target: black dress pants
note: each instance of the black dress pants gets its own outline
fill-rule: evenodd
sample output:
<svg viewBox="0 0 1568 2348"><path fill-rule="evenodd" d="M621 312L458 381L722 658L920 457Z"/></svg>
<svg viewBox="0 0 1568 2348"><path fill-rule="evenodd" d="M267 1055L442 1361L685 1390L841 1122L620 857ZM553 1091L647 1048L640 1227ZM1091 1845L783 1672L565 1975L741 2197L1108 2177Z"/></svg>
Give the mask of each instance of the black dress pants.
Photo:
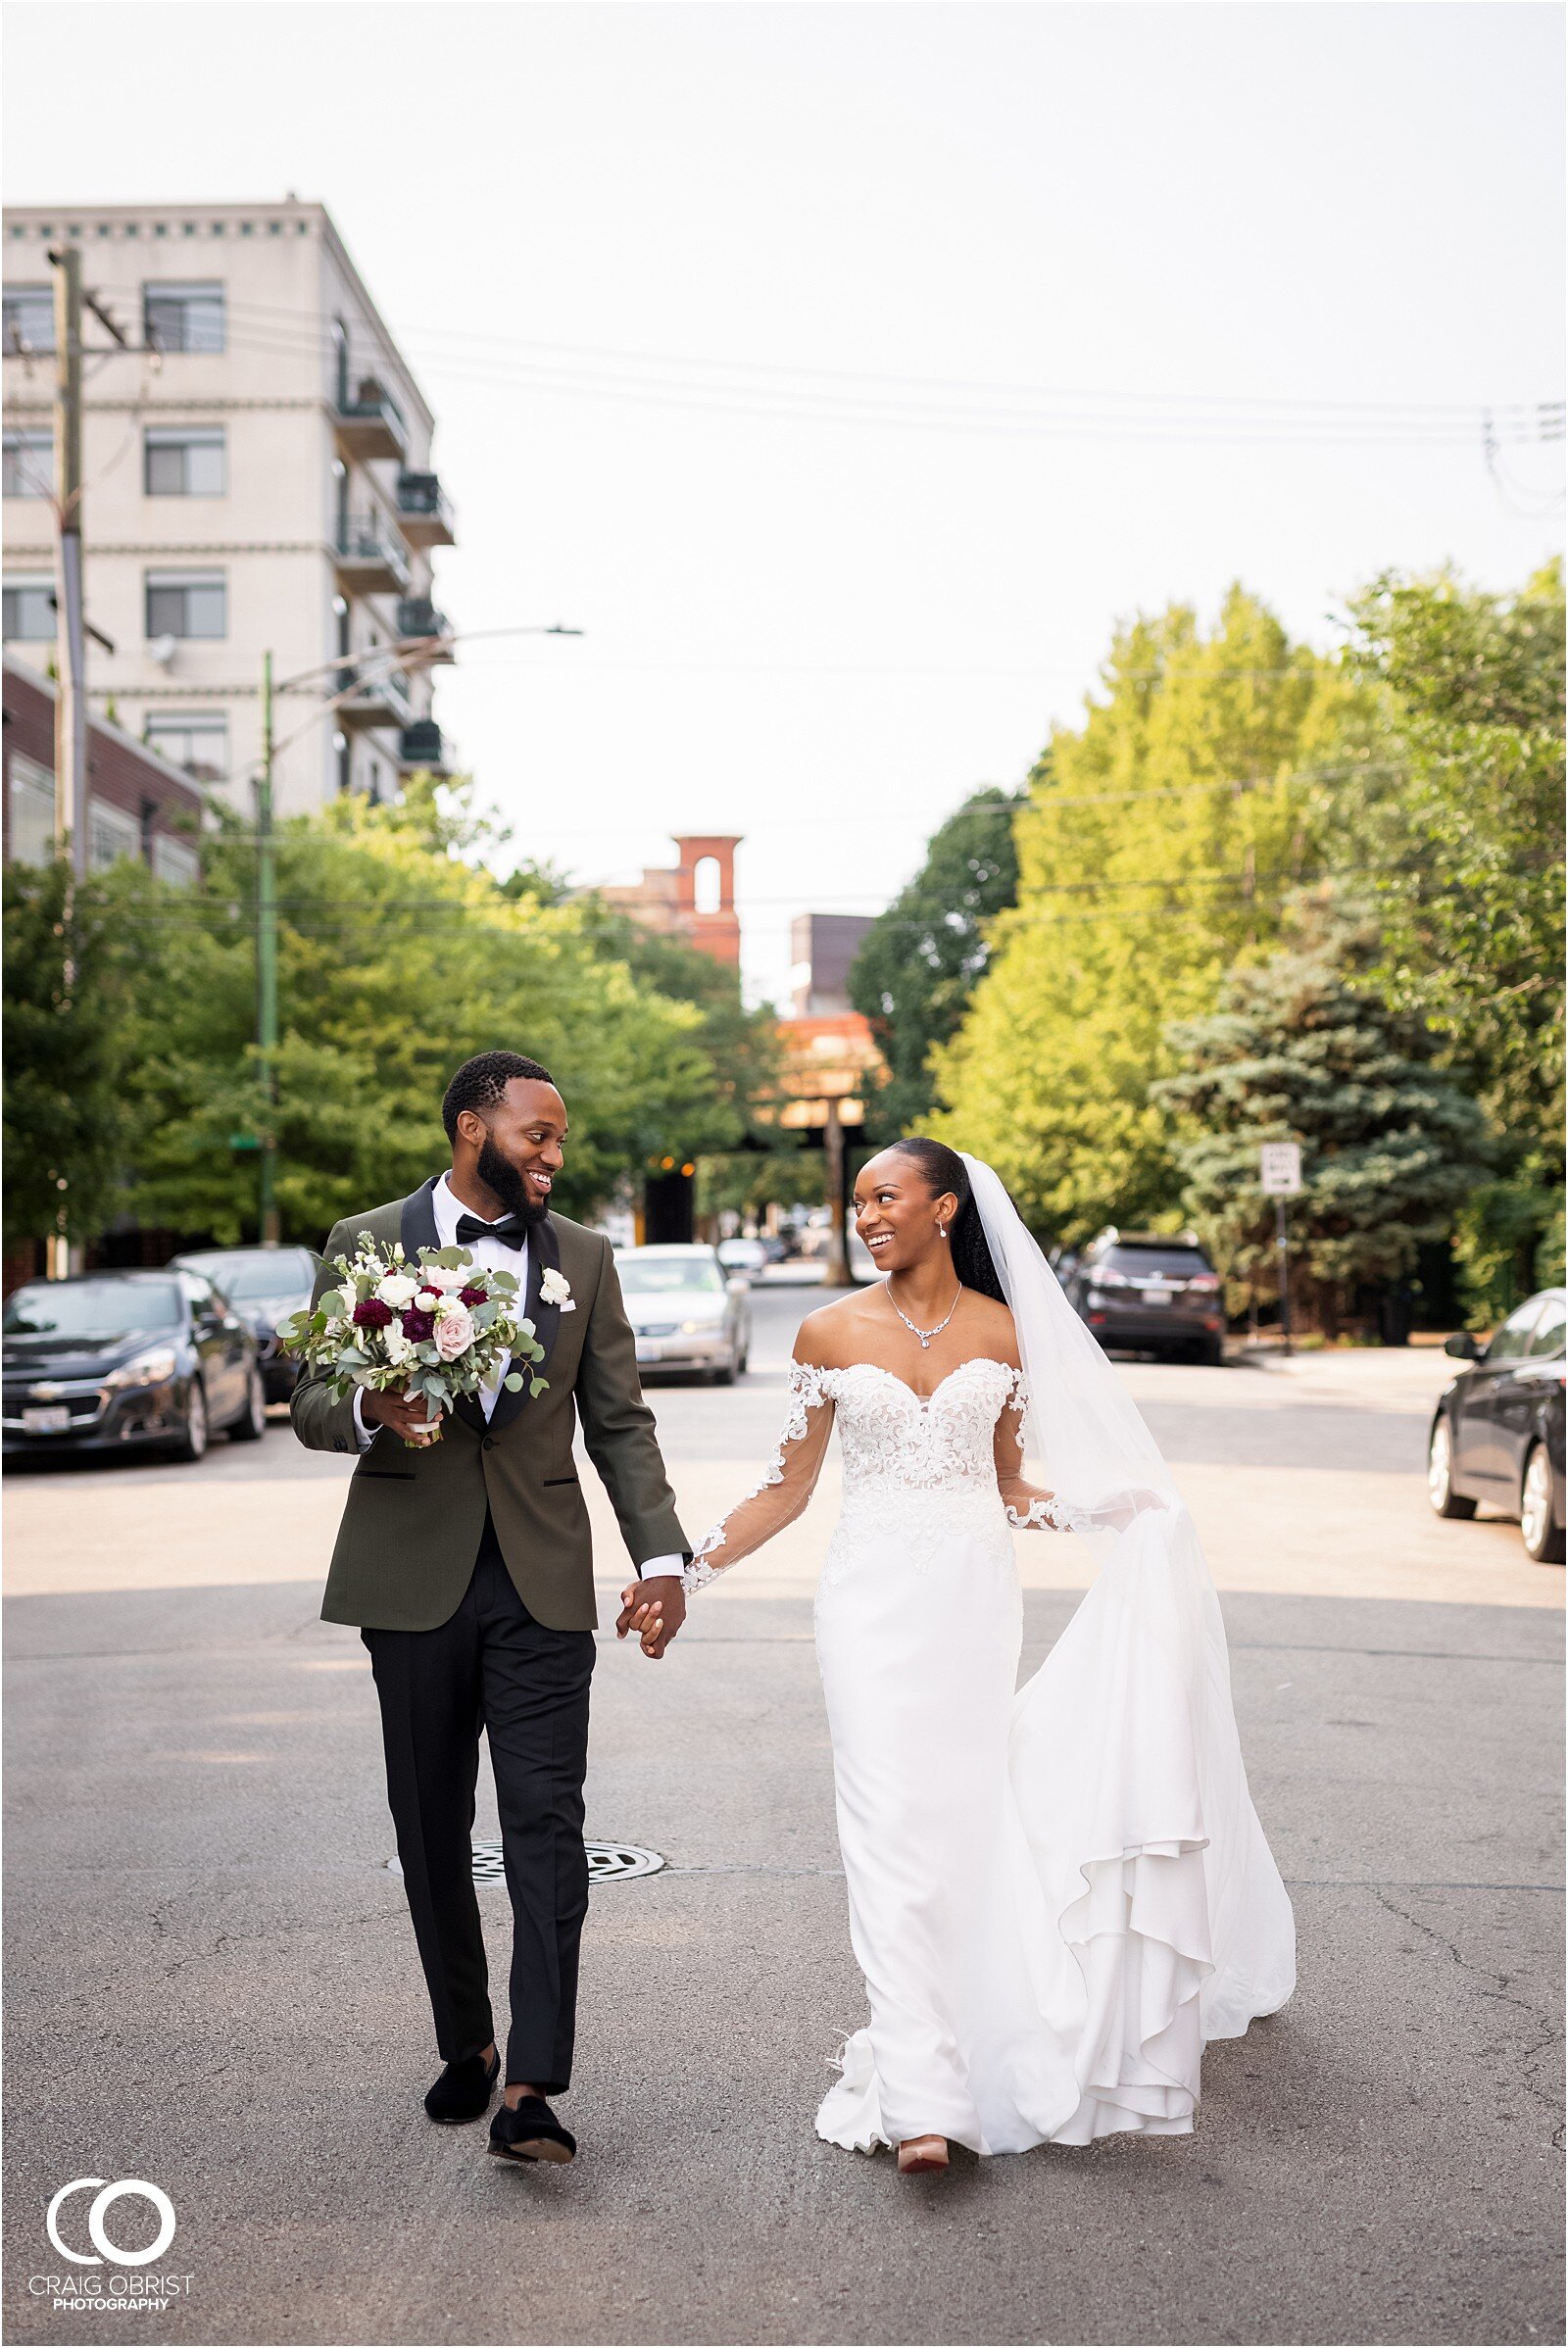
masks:
<svg viewBox="0 0 1568 2348"><path fill-rule="evenodd" d="M560 2094L570 2080L580 1938L588 1901L588 1869L582 1841L593 1634L553 1630L535 1621L514 1589L488 1515L471 1578L454 1616L436 1629L416 1632L363 1628L381 1709L389 1799L416 1942L431 2000L438 2052L447 2063L477 2053L495 2036L471 1851L480 1731L488 1735L514 1925L505 2079Z"/></svg>

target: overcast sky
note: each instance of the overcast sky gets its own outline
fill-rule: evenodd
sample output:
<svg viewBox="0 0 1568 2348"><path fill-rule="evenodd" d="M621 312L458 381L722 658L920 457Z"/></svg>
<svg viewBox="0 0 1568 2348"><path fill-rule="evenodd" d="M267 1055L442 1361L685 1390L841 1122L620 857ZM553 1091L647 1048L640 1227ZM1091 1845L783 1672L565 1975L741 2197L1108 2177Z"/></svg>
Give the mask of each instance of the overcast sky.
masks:
<svg viewBox="0 0 1568 2348"><path fill-rule="evenodd" d="M1511 446L1488 468L1479 411L1562 398L1562 16L1555 4L622 4L367 0L21 0L7 9L6 198L20 203L275 200L289 190L326 203L437 412L437 464L458 508L461 545L438 557L438 599L463 630L564 618L585 641L477 645L441 680L440 716L525 852L605 881L667 859L672 830L743 832L739 892L753 993L783 991L791 912L878 908L917 865L926 834L978 782L1020 780L1054 722L1075 719L1117 616L1185 598L1207 613L1237 576L1322 646L1346 593L1382 566L1453 563L1492 587L1512 585L1560 542L1560 446Z"/></svg>

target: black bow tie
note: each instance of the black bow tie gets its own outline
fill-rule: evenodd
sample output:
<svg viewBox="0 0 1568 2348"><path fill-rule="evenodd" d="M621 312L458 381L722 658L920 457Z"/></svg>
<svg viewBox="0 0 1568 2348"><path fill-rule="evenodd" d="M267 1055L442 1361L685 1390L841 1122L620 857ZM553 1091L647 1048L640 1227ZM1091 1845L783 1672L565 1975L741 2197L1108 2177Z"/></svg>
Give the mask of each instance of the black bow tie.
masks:
<svg viewBox="0 0 1568 2348"><path fill-rule="evenodd" d="M494 1240L511 1249L520 1249L527 1241L527 1224L517 1213L509 1213L493 1224L471 1214L466 1213L459 1218L456 1230L456 1240L459 1245L484 1239Z"/></svg>

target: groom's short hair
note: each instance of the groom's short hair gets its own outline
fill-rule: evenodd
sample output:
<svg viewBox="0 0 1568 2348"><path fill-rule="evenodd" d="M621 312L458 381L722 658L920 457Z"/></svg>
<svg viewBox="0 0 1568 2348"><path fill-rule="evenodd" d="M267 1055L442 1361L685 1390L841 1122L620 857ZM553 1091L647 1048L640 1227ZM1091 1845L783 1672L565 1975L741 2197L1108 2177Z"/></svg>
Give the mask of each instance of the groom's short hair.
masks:
<svg viewBox="0 0 1568 2348"><path fill-rule="evenodd" d="M498 1050L475 1054L464 1063L452 1077L442 1101L442 1120L450 1143L456 1141L458 1117L466 1110L484 1111L503 1097L507 1084L516 1077L549 1084L554 1082L547 1069L533 1058L513 1052Z"/></svg>

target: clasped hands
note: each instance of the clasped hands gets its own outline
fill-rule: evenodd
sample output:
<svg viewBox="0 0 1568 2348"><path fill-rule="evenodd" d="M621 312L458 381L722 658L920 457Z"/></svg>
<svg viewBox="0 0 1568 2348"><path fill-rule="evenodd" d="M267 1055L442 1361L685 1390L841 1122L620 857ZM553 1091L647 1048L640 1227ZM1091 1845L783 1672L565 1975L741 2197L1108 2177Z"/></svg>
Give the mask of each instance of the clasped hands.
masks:
<svg viewBox="0 0 1568 2348"><path fill-rule="evenodd" d="M658 1661L685 1622L686 1594L681 1576L671 1575L633 1581L622 1591L622 1609L616 1624L617 1639L636 1632L645 1654Z"/></svg>

